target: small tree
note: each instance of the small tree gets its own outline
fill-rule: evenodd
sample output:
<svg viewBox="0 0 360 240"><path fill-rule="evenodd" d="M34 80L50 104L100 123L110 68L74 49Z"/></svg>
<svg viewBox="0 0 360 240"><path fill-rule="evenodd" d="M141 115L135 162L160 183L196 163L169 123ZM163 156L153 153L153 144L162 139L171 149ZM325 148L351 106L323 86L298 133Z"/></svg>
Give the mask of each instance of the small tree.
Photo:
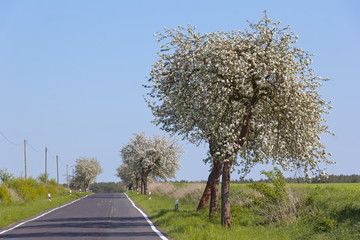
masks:
<svg viewBox="0 0 360 240"><path fill-rule="evenodd" d="M83 157L76 159L75 174L74 178L71 180L73 181L72 185L75 186L83 186L85 190L90 188L90 183L92 183L99 174L102 173L102 169L98 160L94 158L88 159L90 158Z"/></svg>
<svg viewBox="0 0 360 240"><path fill-rule="evenodd" d="M49 178L50 173L49 175L49 173L45 174L46 173L41 173L38 177L37 179L41 182L44 183L46 183Z"/></svg>
<svg viewBox="0 0 360 240"><path fill-rule="evenodd" d="M120 151L123 163L127 165L134 176L140 176L141 184L141 191L143 194L147 194L147 182L149 176L165 180L166 179L175 177L176 170L180 169L179 158L181 153L181 149L176 140L171 140L163 136L156 136L152 139L148 137L143 133L139 134L135 134L134 138L130 140L130 143L124 146Z"/></svg>
<svg viewBox="0 0 360 240"><path fill-rule="evenodd" d="M13 178L13 174L9 173L5 167L4 169L0 169L0 180L5 184L6 184Z"/></svg>
<svg viewBox="0 0 360 240"><path fill-rule="evenodd" d="M319 166L320 162L331 163L319 136L323 133L331 133L326 125L323 115L328 113L330 106L317 91L323 79L314 74L314 70L310 67L312 55L294 46L298 37L289 31L289 27L281 28L279 22L272 22L266 15L256 24L250 24L250 31L217 32L201 35L192 27L169 30L158 34L158 41L164 43L160 47L159 58L152 68L149 81L150 85L145 87L150 88L148 103L155 117L154 122L167 132L180 134L191 142L198 144L204 141L216 152L210 153L214 160L222 162L222 184L221 189L222 201L221 224L231 227L230 212L230 171L235 164L241 164L243 172L247 172L256 163L272 163L281 165L285 170L303 169L306 175L310 172L324 174Z"/></svg>
<svg viewBox="0 0 360 240"><path fill-rule="evenodd" d="M123 182L127 187L129 189L133 188L135 186L138 190L140 187L140 174L138 171L131 169L126 163L122 164L117 168L117 176L122 179Z"/></svg>

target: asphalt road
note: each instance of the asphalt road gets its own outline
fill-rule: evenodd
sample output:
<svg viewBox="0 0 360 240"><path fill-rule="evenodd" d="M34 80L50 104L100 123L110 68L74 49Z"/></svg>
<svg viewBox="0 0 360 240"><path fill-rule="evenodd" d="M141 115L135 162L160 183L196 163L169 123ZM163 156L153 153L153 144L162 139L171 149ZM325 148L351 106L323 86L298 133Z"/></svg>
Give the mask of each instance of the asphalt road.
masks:
<svg viewBox="0 0 360 240"><path fill-rule="evenodd" d="M118 239L141 240L160 240L160 238L151 228L148 223L138 210L133 207L131 203L123 193L116 193L112 194L94 194L72 204L52 212L38 219L24 224L17 228L0 235L0 239L73 239L77 240L84 239Z"/></svg>

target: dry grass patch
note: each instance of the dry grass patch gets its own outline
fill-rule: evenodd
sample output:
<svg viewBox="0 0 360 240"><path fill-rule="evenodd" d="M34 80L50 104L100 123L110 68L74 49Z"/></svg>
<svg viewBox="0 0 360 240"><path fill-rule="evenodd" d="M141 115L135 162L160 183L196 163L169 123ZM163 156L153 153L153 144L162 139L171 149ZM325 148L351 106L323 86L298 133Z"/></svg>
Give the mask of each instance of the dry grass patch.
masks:
<svg viewBox="0 0 360 240"><path fill-rule="evenodd" d="M154 182L149 185L149 191L156 193L160 195L165 195L169 197L181 200L195 201L199 201L203 192L205 185L206 184L198 183L193 183L185 184L179 187L174 186L174 184L170 182Z"/></svg>
<svg viewBox="0 0 360 240"><path fill-rule="evenodd" d="M21 199L17 193L16 192L16 191L10 188L8 190L10 194L11 198L11 201L14 202L20 201Z"/></svg>

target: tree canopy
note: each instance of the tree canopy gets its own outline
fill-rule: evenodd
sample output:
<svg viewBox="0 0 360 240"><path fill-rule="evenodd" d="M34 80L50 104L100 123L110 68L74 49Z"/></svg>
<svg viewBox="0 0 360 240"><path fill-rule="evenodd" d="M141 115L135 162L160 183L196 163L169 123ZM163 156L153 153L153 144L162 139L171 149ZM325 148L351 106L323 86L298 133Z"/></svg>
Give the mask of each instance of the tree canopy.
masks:
<svg viewBox="0 0 360 240"><path fill-rule="evenodd" d="M116 176L120 178L121 178L122 182L126 185L128 189L130 189L136 186L136 188L139 188L140 175L139 171L134 170L129 167L130 166L125 163L123 163L117 168L117 172Z"/></svg>
<svg viewBox="0 0 360 240"><path fill-rule="evenodd" d="M331 133L328 128L324 116L331 109L330 102L325 101L317 90L326 79L317 76L311 66L311 54L296 46L297 37L288 27L281 27L279 22L274 22L269 19L266 14L257 24L250 24L250 29L244 31L214 32L203 35L197 32L195 27L167 29L157 35L160 45L159 58L152 67L149 80L148 104L155 117L154 122L165 131L179 134L193 143L207 142L215 152L216 159L225 162L227 182L230 178L230 169L233 164L240 164L243 172L247 172L255 163L271 163L281 165L284 170L303 170L307 176L311 173L316 174L325 174L319 162L332 163L319 136L324 133Z"/></svg>
<svg viewBox="0 0 360 240"><path fill-rule="evenodd" d="M80 187L84 187L85 190L89 189L90 185L101 172L102 174L102 169L100 165L100 163L96 158L92 158L82 157L77 159L76 158L75 174L74 178L72 180L72 185L75 185Z"/></svg>
<svg viewBox="0 0 360 240"><path fill-rule="evenodd" d="M158 41L164 43L160 47L159 58L153 66L150 76L148 88L150 88L148 102L155 117L154 122L164 130L180 134L194 143L212 142L219 148L218 155L224 157L228 154L239 153L242 165L247 166L270 161L290 170L301 167L316 171L320 160L330 163L324 146L320 140L320 134L329 131L323 116L332 107L321 96L316 89L321 86L321 81L327 80L316 75L311 67L311 54L294 46L298 38L293 32L289 31L290 27L280 28L280 22L273 22L266 15L256 24L250 24L250 31L215 32L202 35L190 26L186 29L182 27L158 33ZM240 137L245 125L249 127L247 137Z"/></svg>
<svg viewBox="0 0 360 240"><path fill-rule="evenodd" d="M128 184L134 182L138 186L141 178L142 193L147 193L147 180L150 175L153 178L166 180L168 178L174 178L176 171L180 169L179 158L182 151L176 140L172 140L164 136L159 136L155 135L154 138L150 138L145 135L145 133L135 134L134 138L131 138L129 143L123 147L120 151L123 163L118 169L118 176Z"/></svg>

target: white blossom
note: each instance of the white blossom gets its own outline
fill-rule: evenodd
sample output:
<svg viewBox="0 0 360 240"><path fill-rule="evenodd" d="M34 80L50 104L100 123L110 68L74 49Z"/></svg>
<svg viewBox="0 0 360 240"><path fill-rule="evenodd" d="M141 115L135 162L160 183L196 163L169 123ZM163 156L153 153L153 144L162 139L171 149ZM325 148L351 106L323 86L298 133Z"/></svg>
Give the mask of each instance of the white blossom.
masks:
<svg viewBox="0 0 360 240"><path fill-rule="evenodd" d="M76 160L75 172L75 176L72 180L72 183L78 186L82 186L86 189L89 189L90 183L94 181L97 176L102 172L102 167L101 169L100 163L96 158L92 158L82 157L77 159Z"/></svg>
<svg viewBox="0 0 360 240"><path fill-rule="evenodd" d="M230 154L240 157L239 163L246 172L256 163L270 162L281 165L286 170L301 169L308 171L323 173L319 168L319 162L332 163L319 136L324 133L331 133L326 125L324 115L328 114L331 107L316 90L326 79L316 76L311 66L311 54L294 46L298 37L289 31L289 27L279 28L280 22L273 22L265 16L256 24L250 24L250 30L226 32L215 32L202 35L190 27L186 28L180 27L157 34L158 39L167 47L160 46L159 58L152 67L149 80L147 101L156 119L155 123L167 132L176 133L194 143L199 144L203 141L214 144L218 147L223 159ZM247 126L246 115L251 112L249 130L244 138L240 137L243 126Z"/></svg>
<svg viewBox="0 0 360 240"><path fill-rule="evenodd" d="M132 137L129 143L122 148L120 152L123 161L123 165L118 168L118 176L121 177L123 181L130 183L140 176L146 178L149 176L156 178L165 180L168 178L176 178L176 171L180 169L179 159L183 151L176 140L172 140L164 136L160 136L156 135L152 138L146 136L144 132L140 134L135 134L133 139ZM125 169L129 172L127 174L120 172Z"/></svg>

